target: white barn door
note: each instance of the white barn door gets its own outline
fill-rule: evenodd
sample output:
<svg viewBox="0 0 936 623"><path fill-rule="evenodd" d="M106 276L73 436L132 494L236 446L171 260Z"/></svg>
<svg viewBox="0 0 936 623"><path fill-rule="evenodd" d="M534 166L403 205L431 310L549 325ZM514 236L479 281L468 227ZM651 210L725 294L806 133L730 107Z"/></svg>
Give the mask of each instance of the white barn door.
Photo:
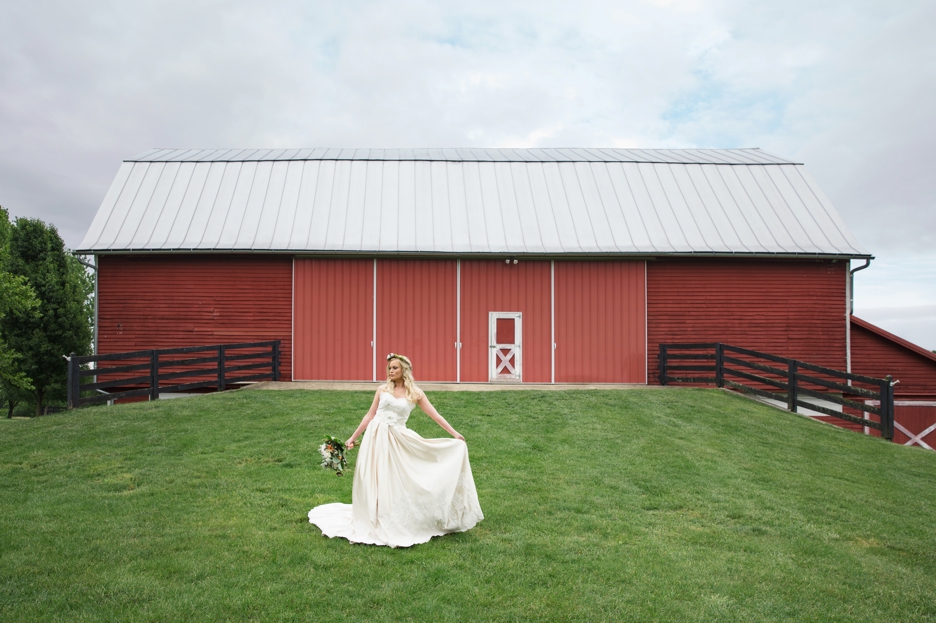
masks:
<svg viewBox="0 0 936 623"><path fill-rule="evenodd" d="M490 381L522 381L522 312L489 312L489 343L490 347L489 370Z"/></svg>

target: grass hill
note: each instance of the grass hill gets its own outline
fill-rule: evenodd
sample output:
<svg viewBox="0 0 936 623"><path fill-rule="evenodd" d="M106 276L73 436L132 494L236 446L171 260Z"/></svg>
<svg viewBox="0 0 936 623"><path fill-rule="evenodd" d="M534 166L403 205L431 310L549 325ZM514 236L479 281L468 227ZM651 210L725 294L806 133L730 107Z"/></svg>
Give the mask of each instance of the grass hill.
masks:
<svg viewBox="0 0 936 623"><path fill-rule="evenodd" d="M368 406L373 394L346 392L240 391L177 400L90 409L30 420L2 420L0 427L0 620L7 621L285 621L402 620L425 621L936 621L936 454L837 429L718 390L650 389L619 391L437 393L429 398L467 438L485 519L476 529L401 551L325 539L305 518L310 507L332 501L350 502L352 476L338 477L318 467L317 447L325 434L348 436ZM443 436L443 432L417 409L409 424L424 436Z"/></svg>

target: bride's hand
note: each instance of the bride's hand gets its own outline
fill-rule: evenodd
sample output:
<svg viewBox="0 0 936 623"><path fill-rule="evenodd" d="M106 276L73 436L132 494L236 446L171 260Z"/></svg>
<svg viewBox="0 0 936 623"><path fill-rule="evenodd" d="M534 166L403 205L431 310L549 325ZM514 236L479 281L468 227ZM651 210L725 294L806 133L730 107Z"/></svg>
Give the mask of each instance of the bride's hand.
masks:
<svg viewBox="0 0 936 623"><path fill-rule="evenodd" d="M350 440L346 441L345 446L346 450L350 450L354 448L356 444L355 440L348 439Z"/></svg>
<svg viewBox="0 0 936 623"><path fill-rule="evenodd" d="M465 440L464 436L457 432L455 432L453 436L457 439L462 441L466 441Z"/></svg>

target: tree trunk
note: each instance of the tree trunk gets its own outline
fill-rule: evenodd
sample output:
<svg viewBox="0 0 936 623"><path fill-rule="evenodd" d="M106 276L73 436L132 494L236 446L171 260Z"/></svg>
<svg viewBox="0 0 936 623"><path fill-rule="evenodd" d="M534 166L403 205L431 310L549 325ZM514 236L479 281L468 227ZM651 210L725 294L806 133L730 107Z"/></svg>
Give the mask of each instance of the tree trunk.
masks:
<svg viewBox="0 0 936 623"><path fill-rule="evenodd" d="M37 387L36 392L36 417L41 416L43 413L42 408L43 410L43 391Z"/></svg>

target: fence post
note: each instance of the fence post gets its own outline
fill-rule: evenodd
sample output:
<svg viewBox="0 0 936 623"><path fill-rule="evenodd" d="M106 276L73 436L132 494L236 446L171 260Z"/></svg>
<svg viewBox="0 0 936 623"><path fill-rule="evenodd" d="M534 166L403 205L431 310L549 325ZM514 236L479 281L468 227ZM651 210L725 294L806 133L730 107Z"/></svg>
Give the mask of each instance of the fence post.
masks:
<svg viewBox="0 0 936 623"><path fill-rule="evenodd" d="M723 367L723 343L716 343L715 348L715 370L716 386L720 388L724 388Z"/></svg>
<svg viewBox="0 0 936 623"><path fill-rule="evenodd" d="M150 400L155 401L159 399L159 372L158 351L154 349L151 351L150 360Z"/></svg>
<svg viewBox="0 0 936 623"><path fill-rule="evenodd" d="M662 343L659 345L660 350L659 357L659 379L662 386L667 385L667 345Z"/></svg>
<svg viewBox="0 0 936 623"><path fill-rule="evenodd" d="M225 345L218 345L218 391L225 391L226 387L225 370Z"/></svg>
<svg viewBox="0 0 936 623"><path fill-rule="evenodd" d="M798 410L798 399L797 382L796 378L798 366L796 360L790 358L788 365L788 409L795 414Z"/></svg>
<svg viewBox="0 0 936 623"><path fill-rule="evenodd" d="M80 399L81 397L81 358L73 353L70 356L70 364L74 365L73 372L73 378L72 383L73 391L74 407L78 409L81 405Z"/></svg>
<svg viewBox="0 0 936 623"><path fill-rule="evenodd" d="M881 422L882 424L882 437L893 442L894 428L894 383L891 375L887 375L886 381L882 386L881 404L882 408Z"/></svg>
<svg viewBox="0 0 936 623"><path fill-rule="evenodd" d="M280 340L273 341L272 356L272 381L279 381L280 353Z"/></svg>
<svg viewBox="0 0 936 623"><path fill-rule="evenodd" d="M67 409L73 409L77 407L77 396L75 396L74 388L75 378L78 375L75 369L75 365L77 358L76 354L73 351L67 358L68 363L67 372Z"/></svg>

